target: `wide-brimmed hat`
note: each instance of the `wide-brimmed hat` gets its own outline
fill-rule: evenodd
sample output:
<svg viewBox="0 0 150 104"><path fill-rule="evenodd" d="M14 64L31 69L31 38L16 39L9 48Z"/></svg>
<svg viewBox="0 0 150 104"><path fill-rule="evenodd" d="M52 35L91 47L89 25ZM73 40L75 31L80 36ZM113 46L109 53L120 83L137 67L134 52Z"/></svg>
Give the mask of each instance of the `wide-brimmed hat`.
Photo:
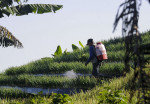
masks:
<svg viewBox="0 0 150 104"><path fill-rule="evenodd" d="M88 46L90 42L94 43L93 39L88 39L87 42L86 46L87 44Z"/></svg>

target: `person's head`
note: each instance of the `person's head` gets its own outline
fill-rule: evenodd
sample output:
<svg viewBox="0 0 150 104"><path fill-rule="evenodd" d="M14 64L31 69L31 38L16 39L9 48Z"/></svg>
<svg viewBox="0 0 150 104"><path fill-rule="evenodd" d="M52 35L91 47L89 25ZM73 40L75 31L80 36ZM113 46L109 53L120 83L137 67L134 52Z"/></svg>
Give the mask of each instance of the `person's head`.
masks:
<svg viewBox="0 0 150 104"><path fill-rule="evenodd" d="M94 44L94 43L93 39L88 39L87 41L87 45L90 46Z"/></svg>

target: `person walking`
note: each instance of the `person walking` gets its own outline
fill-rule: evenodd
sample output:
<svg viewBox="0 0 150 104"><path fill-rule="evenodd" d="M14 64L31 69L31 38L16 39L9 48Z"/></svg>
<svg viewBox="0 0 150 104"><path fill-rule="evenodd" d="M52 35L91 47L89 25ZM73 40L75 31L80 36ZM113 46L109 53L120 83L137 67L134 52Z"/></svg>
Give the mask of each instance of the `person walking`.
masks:
<svg viewBox="0 0 150 104"><path fill-rule="evenodd" d="M89 39L87 40L87 44L89 47L89 52L90 56L86 62L85 65L86 67L91 60L92 62L93 67L92 74L93 76L97 78L98 78L99 72L99 68L101 64L102 60L98 60L96 53L96 51L93 39Z"/></svg>

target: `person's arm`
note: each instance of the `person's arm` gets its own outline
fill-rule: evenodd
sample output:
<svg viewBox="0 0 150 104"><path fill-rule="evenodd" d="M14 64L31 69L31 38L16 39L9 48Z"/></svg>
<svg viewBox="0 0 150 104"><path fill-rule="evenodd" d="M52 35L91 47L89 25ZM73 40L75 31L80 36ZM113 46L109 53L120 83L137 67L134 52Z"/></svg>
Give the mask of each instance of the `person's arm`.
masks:
<svg viewBox="0 0 150 104"><path fill-rule="evenodd" d="M90 46L90 56L88 60L86 61L86 65L91 61L94 55L94 47L92 46Z"/></svg>

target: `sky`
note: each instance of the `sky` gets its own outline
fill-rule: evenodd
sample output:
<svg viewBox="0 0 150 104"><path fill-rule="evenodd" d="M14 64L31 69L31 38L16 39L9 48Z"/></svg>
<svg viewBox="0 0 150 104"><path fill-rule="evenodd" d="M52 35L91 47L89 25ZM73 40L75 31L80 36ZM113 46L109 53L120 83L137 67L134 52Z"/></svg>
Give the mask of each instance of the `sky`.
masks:
<svg viewBox="0 0 150 104"><path fill-rule="evenodd" d="M0 73L8 68L23 65L28 63L39 59L45 57L53 57L50 55L54 53L58 45L60 45L63 51L66 49L69 51L73 51L71 45L74 44L80 47L78 42L81 41L83 45L86 45L87 39L92 38L96 41L107 40L111 38L117 37L121 37L121 21L116 30L115 33L112 33L113 29L113 25L117 11L119 6L124 0L111 0L54 0L29 0L29 4L35 3L39 3L58 4L63 5L63 8L55 13L37 14L31 14L23 16L15 16L5 17L0 19L0 25L5 27L18 39L23 43L24 48L20 49L15 48L11 47L4 48L0 47ZM143 2L140 11L139 25L139 29L142 33L150 29L150 4L146 0L142 0Z"/></svg>

